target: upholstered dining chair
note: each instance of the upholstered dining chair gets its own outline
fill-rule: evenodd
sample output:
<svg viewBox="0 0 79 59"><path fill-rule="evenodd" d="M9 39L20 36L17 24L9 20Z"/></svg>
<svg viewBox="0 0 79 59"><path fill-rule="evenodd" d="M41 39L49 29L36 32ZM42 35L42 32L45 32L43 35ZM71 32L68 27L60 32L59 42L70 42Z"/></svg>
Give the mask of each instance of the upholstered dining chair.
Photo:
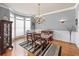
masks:
<svg viewBox="0 0 79 59"><path fill-rule="evenodd" d="M41 33L36 33L34 34L35 46L38 45L39 45L43 48L42 49L44 48L46 44L46 40L42 38L41 37Z"/></svg>
<svg viewBox="0 0 79 59"><path fill-rule="evenodd" d="M44 31L41 31L41 37L47 40L48 41L49 40L53 40L53 31L46 30L42 30Z"/></svg>

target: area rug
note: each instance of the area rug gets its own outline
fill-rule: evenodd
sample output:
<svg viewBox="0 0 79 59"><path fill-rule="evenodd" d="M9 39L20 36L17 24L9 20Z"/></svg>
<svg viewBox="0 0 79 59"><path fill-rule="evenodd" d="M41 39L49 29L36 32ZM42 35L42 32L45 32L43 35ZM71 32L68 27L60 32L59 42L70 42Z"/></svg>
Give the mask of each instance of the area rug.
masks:
<svg viewBox="0 0 79 59"><path fill-rule="evenodd" d="M56 46L57 45L47 44L46 47L43 48L39 45L35 45L37 46L32 45L32 42L29 42L25 41L19 44L19 45L28 51L33 53L34 55L39 56L58 56L59 55L60 47Z"/></svg>

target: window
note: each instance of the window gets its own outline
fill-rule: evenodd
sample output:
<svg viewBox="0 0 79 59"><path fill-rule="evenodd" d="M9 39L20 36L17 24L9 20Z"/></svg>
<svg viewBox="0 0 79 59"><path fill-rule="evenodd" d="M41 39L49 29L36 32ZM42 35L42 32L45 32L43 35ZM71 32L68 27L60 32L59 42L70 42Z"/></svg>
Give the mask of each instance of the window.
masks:
<svg viewBox="0 0 79 59"><path fill-rule="evenodd" d="M16 36L19 36L24 35L24 21L23 17L16 17Z"/></svg>
<svg viewBox="0 0 79 59"><path fill-rule="evenodd" d="M15 15L13 13L10 13L10 19L12 21L12 38L14 38L14 36L21 36L21 35L24 35L24 32L28 30L31 30L31 18L27 18L25 17L25 21L24 21L24 17ZM25 25L25 29L24 29L24 25ZM25 23L24 23L25 22Z"/></svg>
<svg viewBox="0 0 79 59"><path fill-rule="evenodd" d="M28 31L26 30L31 30L31 18L26 18L25 21L25 30Z"/></svg>

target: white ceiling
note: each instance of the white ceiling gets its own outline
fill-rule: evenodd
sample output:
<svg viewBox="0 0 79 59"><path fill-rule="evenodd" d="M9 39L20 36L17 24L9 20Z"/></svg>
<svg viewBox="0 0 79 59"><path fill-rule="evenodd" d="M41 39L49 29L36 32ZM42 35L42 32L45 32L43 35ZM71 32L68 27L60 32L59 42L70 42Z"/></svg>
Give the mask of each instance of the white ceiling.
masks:
<svg viewBox="0 0 79 59"><path fill-rule="evenodd" d="M11 8L18 12L23 13L21 14L33 15L37 15L37 12L38 8L37 10L38 6L37 3L6 3L6 5L7 5ZM40 6L41 4L40 9L41 10L40 13L42 14L54 11L63 9L67 8L72 7L76 4L74 3L41 3Z"/></svg>

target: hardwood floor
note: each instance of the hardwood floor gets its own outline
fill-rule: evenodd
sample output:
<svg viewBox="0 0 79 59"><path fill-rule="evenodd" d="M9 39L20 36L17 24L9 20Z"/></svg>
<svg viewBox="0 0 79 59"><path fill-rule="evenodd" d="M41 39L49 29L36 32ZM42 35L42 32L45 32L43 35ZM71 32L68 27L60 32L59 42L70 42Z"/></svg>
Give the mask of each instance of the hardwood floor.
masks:
<svg viewBox="0 0 79 59"><path fill-rule="evenodd" d="M52 42L52 43L58 45L62 47L61 54L63 56L79 56L79 50L75 44L70 43L61 41L55 40L53 41Z"/></svg>
<svg viewBox="0 0 79 59"><path fill-rule="evenodd" d="M13 43L13 50L8 49L6 52L7 53L5 53L1 56L26 56L27 55L27 51L18 44L24 41L24 39L19 39L14 42Z"/></svg>
<svg viewBox="0 0 79 59"><path fill-rule="evenodd" d="M63 56L79 56L79 50L76 46L75 44L70 43L57 40L54 40L50 42L50 43L61 46L62 47L61 54ZM13 50L7 50L6 53L5 53L1 56L27 56L28 55L28 51L27 51L18 44L20 43L25 40L23 39L19 39L21 40L18 40L13 43L13 48L14 46ZM32 55L31 52L30 54Z"/></svg>

